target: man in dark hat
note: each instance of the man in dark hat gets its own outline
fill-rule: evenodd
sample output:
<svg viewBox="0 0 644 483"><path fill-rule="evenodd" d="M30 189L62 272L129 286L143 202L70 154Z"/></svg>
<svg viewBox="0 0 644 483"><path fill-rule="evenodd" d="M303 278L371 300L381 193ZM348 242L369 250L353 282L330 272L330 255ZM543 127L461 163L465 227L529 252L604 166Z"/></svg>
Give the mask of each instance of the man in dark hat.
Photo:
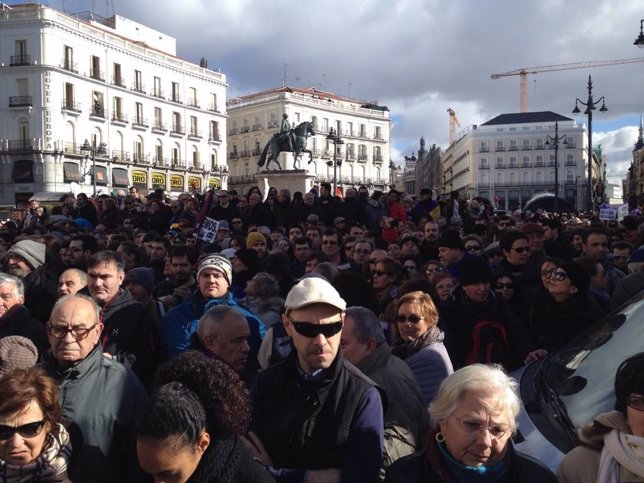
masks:
<svg viewBox="0 0 644 483"><path fill-rule="evenodd" d="M444 232L438 243L439 260L456 279L460 281L460 268L464 260L470 257L470 256L465 250L463 241L458 231L450 229Z"/></svg>

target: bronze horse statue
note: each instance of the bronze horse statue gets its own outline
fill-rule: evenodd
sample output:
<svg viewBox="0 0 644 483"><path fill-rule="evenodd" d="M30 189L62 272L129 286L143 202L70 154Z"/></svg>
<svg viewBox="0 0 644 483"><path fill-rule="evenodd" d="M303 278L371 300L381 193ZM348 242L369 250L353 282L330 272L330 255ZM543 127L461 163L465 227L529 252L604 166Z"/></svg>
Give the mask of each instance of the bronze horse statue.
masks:
<svg viewBox="0 0 644 483"><path fill-rule="evenodd" d="M309 135L314 136L315 134L312 122L306 121L296 126L289 134L293 148L294 164L294 169L299 169L299 156L303 153L308 153L310 157L309 164L313 161L313 154L311 150L306 149L307 143L307 139ZM278 160L280 152L291 152L288 146L285 146L283 142L280 142L280 134L276 133L267 143L258 161L258 166L261 167L266 163L266 169L268 169L271 161L275 162L279 170L283 170Z"/></svg>

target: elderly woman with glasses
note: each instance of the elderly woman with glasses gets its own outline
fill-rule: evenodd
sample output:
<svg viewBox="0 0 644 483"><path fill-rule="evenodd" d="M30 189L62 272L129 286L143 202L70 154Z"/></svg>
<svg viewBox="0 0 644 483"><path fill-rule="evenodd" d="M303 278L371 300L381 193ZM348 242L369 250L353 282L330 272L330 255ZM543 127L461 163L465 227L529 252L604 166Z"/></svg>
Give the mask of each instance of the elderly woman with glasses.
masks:
<svg viewBox="0 0 644 483"><path fill-rule="evenodd" d="M404 360L410 368L421 389L427 403L431 402L434 398L442 381L453 372L451 360L443 343L444 335L437 325L438 317L438 311L434 303L429 295L420 291L406 293L397 300L397 311L394 329L397 341L392 349L392 353Z"/></svg>
<svg viewBox="0 0 644 483"><path fill-rule="evenodd" d="M568 453L559 466L557 475L560 483L596 482L600 483L613 482L644 481L644 458L640 450L644 445L644 353L638 353L625 360L617 369L614 386L615 390L615 409L598 415L594 420L584 425L578 432L578 437L581 444Z"/></svg>
<svg viewBox="0 0 644 483"><path fill-rule="evenodd" d="M425 451L402 458L389 467L385 482L443 483L508 483L512 482L531 483L553 483L557 480L549 470L536 461L517 452L512 445L511 436L516 431L520 402L517 392L517 382L497 366L475 364L456 371L443 382L436 397L429 407L432 428L428 434Z"/></svg>
<svg viewBox="0 0 644 483"><path fill-rule="evenodd" d="M0 379L0 472L0 481L16 483L74 483L111 481L107 463L100 453L92 451L83 444L83 439L77 427L63 425L58 397L58 387L55 381L48 377L44 370L39 368L13 370Z"/></svg>

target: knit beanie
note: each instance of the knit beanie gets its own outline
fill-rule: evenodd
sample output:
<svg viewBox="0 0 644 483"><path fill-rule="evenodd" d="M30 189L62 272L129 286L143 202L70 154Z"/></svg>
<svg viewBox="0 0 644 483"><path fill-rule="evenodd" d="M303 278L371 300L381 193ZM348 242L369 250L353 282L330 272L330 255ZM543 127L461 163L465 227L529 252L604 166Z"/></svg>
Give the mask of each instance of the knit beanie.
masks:
<svg viewBox="0 0 644 483"><path fill-rule="evenodd" d="M481 283L491 283L493 279L492 271L486 261L479 257L471 257L463 261L460 272L460 284L464 286L467 285L475 285Z"/></svg>
<svg viewBox="0 0 644 483"><path fill-rule="evenodd" d="M16 369L27 369L36 365L38 354L37 349L31 340L21 336L7 336L0 339L0 378L12 371Z"/></svg>
<svg viewBox="0 0 644 483"><path fill-rule="evenodd" d="M45 244L37 242L36 241L27 239L19 241L9 248L8 253L13 253L21 257L31 266L34 271L45 263L45 254L46 248Z"/></svg>
<svg viewBox="0 0 644 483"><path fill-rule="evenodd" d="M246 240L246 248L250 249L253 245L259 241L266 243L266 238L261 233L257 232L252 232L247 235Z"/></svg>
<svg viewBox="0 0 644 483"><path fill-rule="evenodd" d="M202 272L207 269L213 269L218 271L223 274L227 281L230 286L232 278L232 265L230 261L224 256L220 254L212 254L204 258L199 265L197 273L197 278L199 278Z"/></svg>
<svg viewBox="0 0 644 483"><path fill-rule="evenodd" d="M130 270L126 273L123 285L126 285L131 282L136 283L142 286L150 293L152 293L154 289L154 269L147 267L138 267Z"/></svg>

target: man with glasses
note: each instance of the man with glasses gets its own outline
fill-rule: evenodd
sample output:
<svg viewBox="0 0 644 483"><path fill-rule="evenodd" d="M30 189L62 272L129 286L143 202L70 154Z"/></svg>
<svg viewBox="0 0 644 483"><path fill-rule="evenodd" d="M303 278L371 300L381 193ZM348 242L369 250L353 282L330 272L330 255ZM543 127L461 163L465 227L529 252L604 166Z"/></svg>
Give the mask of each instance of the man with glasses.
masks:
<svg viewBox="0 0 644 483"><path fill-rule="evenodd" d="M282 319L286 331L293 341L294 349L284 363L271 366L259 375L253 391L253 420L249 443L257 448L256 454L269 468L278 481L377 482L382 459L384 423L381 396L373 382L345 360L339 350L346 303L331 284L319 277L310 277L301 281L290 290L285 301L286 312Z"/></svg>
<svg viewBox="0 0 644 483"><path fill-rule="evenodd" d="M97 251L97 242L93 235L76 235L71 240L69 244L69 248L66 255L63 259L63 264L68 268L76 268L82 270L86 270L87 266L87 261L91 255Z"/></svg>
<svg viewBox="0 0 644 483"><path fill-rule="evenodd" d="M368 261L371 254L373 250L373 244L368 240L359 239L355 244L353 250L353 260L360 268Z"/></svg>
<svg viewBox="0 0 644 483"><path fill-rule="evenodd" d="M339 270L343 270L350 269L351 267L340 247L340 237L338 232L333 228L327 228L322 237L322 251Z"/></svg>
<svg viewBox="0 0 644 483"><path fill-rule="evenodd" d="M293 251L294 257L294 261L291 263L290 272L294 279L300 278L306 271L307 260L311 252L311 242L308 238L300 237L294 241Z"/></svg>
<svg viewBox="0 0 644 483"><path fill-rule="evenodd" d="M134 374L112 358L104 357L100 342L103 326L99 319L100 309L92 299L81 295L69 295L58 300L53 308L47 328L51 350L44 355L41 367L59 384L59 396L63 418L74 421L81 429L85 444L97 448L108 458L118 477L115 481L140 481L133 450L132 429L146 396L143 386Z"/></svg>
<svg viewBox="0 0 644 483"><path fill-rule="evenodd" d="M620 270L624 273L628 273L627 265L633 250L633 246L630 242L624 241L620 241L612 244L611 249L611 254L610 258L612 262L613 266Z"/></svg>
<svg viewBox="0 0 644 483"><path fill-rule="evenodd" d="M216 220L225 220L232 225L233 219L240 216L237 206L232 203L228 191L224 190L220 190L216 195L217 203L212 207L208 216Z"/></svg>

